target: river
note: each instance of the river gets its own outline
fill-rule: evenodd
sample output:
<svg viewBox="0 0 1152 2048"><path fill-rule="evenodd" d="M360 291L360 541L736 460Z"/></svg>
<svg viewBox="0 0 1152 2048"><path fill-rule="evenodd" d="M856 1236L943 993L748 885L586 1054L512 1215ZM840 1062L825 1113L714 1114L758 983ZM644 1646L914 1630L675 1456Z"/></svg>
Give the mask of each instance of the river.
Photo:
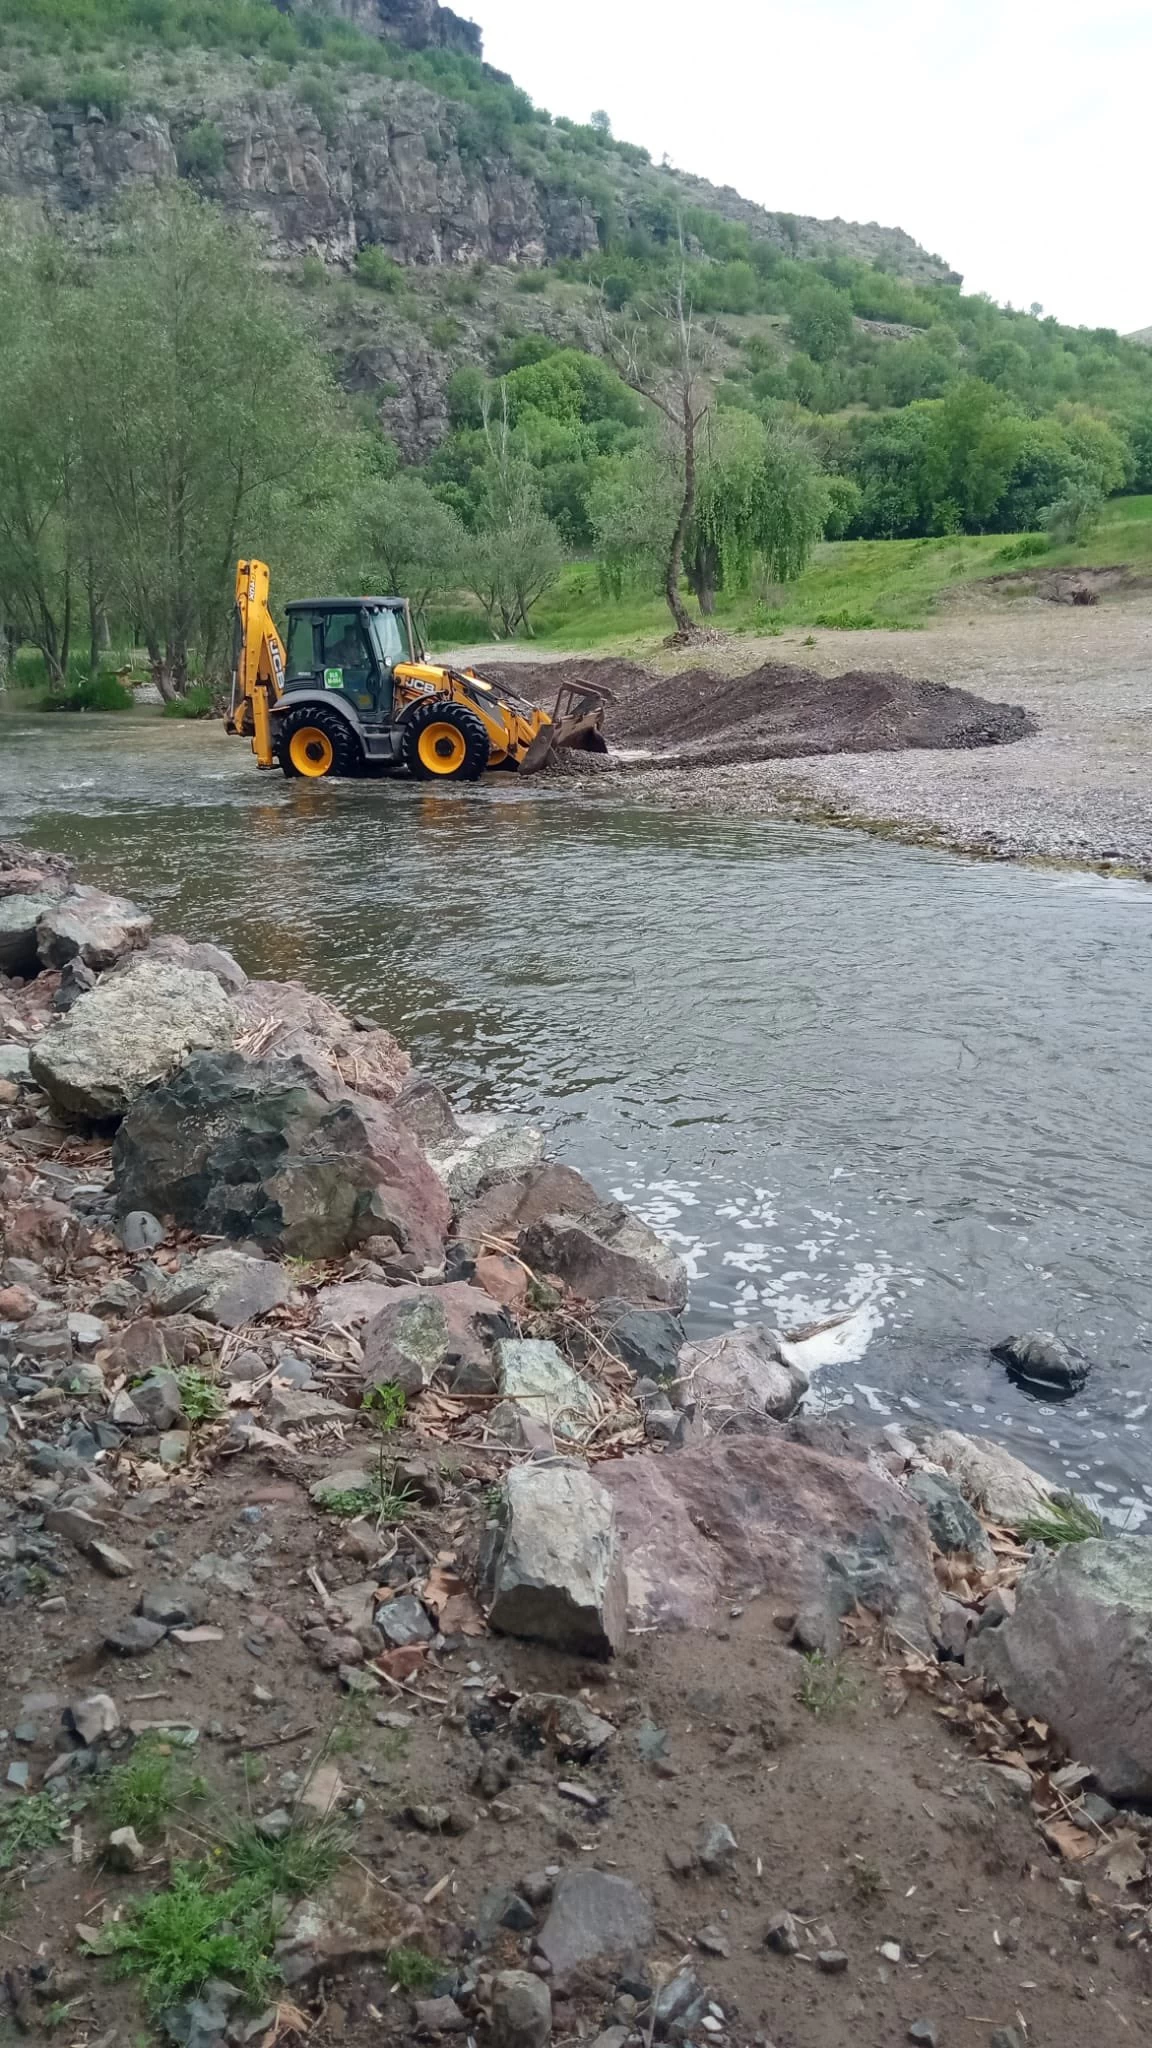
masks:
<svg viewBox="0 0 1152 2048"><path fill-rule="evenodd" d="M542 1124L562 1156L639 1209L687 1258L693 1279L688 1324L698 1334L757 1317L787 1327L847 1314L820 1346L811 1404L890 1419L929 1418L1000 1439L1131 1527L1152 1511L1149 1405L1152 1400L1152 1086L1147 1027L1152 891L1140 884L979 863L841 832L633 807L620 795L494 777L477 789L437 790L400 782L305 785L258 772L246 747L212 726L130 719L9 716L0 723L0 831L73 855L87 878L123 888L148 905L161 927L225 942L253 974L298 978L389 1026L462 1107L507 1110ZM1010 1329L1054 1328L1097 1362L1083 1397L1052 1407L1013 1388L987 1348Z"/></svg>

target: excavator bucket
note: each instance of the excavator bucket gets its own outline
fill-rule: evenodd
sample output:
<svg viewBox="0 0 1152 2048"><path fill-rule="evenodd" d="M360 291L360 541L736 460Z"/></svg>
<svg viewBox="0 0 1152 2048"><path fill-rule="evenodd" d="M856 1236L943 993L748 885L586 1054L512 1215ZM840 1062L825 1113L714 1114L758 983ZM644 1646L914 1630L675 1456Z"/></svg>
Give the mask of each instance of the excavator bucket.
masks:
<svg viewBox="0 0 1152 2048"><path fill-rule="evenodd" d="M518 771L521 775L539 772L550 758L557 741L556 729L553 724L545 724L530 743L519 763Z"/></svg>

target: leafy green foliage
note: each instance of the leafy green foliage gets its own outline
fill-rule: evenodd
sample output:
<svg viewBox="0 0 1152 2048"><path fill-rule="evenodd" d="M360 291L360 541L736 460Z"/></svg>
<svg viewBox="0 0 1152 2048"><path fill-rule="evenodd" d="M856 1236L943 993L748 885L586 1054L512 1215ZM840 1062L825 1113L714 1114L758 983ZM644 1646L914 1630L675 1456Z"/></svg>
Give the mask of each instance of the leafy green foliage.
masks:
<svg viewBox="0 0 1152 2048"><path fill-rule="evenodd" d="M216 177L223 171L226 162L223 138L215 122L210 119L203 119L187 130L177 146L177 162L181 174L192 179L208 181Z"/></svg>
<svg viewBox="0 0 1152 2048"><path fill-rule="evenodd" d="M114 674L102 673L94 677L86 677L49 692L41 701L38 708L45 711L76 712L117 712L133 709L135 701L133 695Z"/></svg>
<svg viewBox="0 0 1152 2048"><path fill-rule="evenodd" d="M0 1871L11 1869L30 1855L53 1846L58 1842L69 1816L69 1806L65 1800L48 1790L12 1802L0 1808Z"/></svg>
<svg viewBox="0 0 1152 2048"><path fill-rule="evenodd" d="M388 1953L388 1971L392 1982L407 1992L427 1991L442 1974L442 1966L422 1952L409 1946L397 1946Z"/></svg>
<svg viewBox="0 0 1152 2048"><path fill-rule="evenodd" d="M109 1831L130 1826L143 1838L160 1834L170 1816L188 1803L204 1797L207 1789L203 1779L194 1771L185 1753L159 1740L140 1739L125 1763L115 1765L99 1780L94 1809Z"/></svg>
<svg viewBox="0 0 1152 2048"><path fill-rule="evenodd" d="M359 249L355 261L356 280L371 290L388 293L395 291L403 281L403 268L378 245L371 244Z"/></svg>
<svg viewBox="0 0 1152 2048"><path fill-rule="evenodd" d="M848 1675L836 1661L828 1659L820 1650L805 1654L805 1669L798 1691L799 1702L817 1718L828 1717L855 1700L859 1689L857 1682Z"/></svg>
<svg viewBox="0 0 1152 2048"><path fill-rule="evenodd" d="M332 1877L348 1855L352 1837L347 1827L333 1820L294 1826L276 1841L265 1838L254 1825L242 1824L229 1836L225 1848L225 1861L233 1878L270 1898L275 1896L302 1897L321 1889Z"/></svg>
<svg viewBox="0 0 1152 2048"><path fill-rule="evenodd" d="M263 1883L248 1878L221 1887L215 1871L205 1864L173 1864L169 1888L126 1904L122 1918L101 1932L100 1952L112 1956L115 1975L138 1977L148 2006L158 2012L215 1975L229 1980L254 2004L264 2004L277 1974L271 1953L282 1915Z"/></svg>
<svg viewBox="0 0 1152 2048"><path fill-rule="evenodd" d="M362 1406L383 1433L393 1432L403 1420L406 1408L406 1396L399 1386L391 1382L381 1382L370 1388L364 1395Z"/></svg>
<svg viewBox="0 0 1152 2048"><path fill-rule="evenodd" d="M176 698L164 705L162 715L168 717L196 720L219 716L221 708L221 693L208 683L198 683L190 686L183 697Z"/></svg>
<svg viewBox="0 0 1152 2048"><path fill-rule="evenodd" d="M217 1419L225 1410L225 1398L217 1384L207 1375L192 1365L177 1369L176 1377L186 1418L194 1426L198 1423Z"/></svg>

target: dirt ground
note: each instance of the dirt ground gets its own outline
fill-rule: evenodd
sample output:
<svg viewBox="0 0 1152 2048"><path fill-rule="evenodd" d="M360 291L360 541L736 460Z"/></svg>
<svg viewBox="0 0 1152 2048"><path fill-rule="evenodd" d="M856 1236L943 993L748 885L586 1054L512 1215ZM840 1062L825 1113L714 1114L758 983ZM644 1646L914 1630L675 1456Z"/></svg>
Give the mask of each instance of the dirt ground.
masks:
<svg viewBox="0 0 1152 2048"><path fill-rule="evenodd" d="M595 1667L503 1639L460 1637L412 1683L366 1701L343 1697L336 1677L319 1672L299 1633L317 1603L310 1568L331 1592L365 1574L339 1523L312 1510L302 1480L248 1458L206 1466L121 1526L117 1540L133 1557L132 1577L111 1582L78 1559L68 1567L65 1614L8 1610L0 1619L5 1725L29 1721L22 1696L111 1691L126 1719L187 1721L200 1732L194 1757L211 1790L171 1818L143 1876L117 1877L100 1862L96 1828L79 1814L78 1865L67 1844L5 1880L4 1963L17 1974L41 1959L68 1972L67 2042L140 2033L137 1993L79 1954L75 1932L163 1875L170 1857L202 1855L237 1813L292 1805L313 1763L331 1761L358 1804L352 1886L378 1942L401 1922L451 1983L476 1948L484 1895L533 1873L588 1865L635 1880L655 1907L657 1969L690 1960L724 2012L723 2038L741 2048L838 2048L851 2037L872 2048L899 2043L916 2020L934 2024L941 2044L986 2044L997 2027L1038 2048L1078 2048L1091 2030L1131 2042L1152 2038L1152 1978L1146 1952L1122 1939L1123 1895L1101 1880L1084 1884L1043 1845L1023 1799L938 1717L933 1700L908 1689L874 1643L847 1651L839 1679L813 1690L811 1668L785 1641L765 1600L720 1617L710 1635L641 1636L614 1667ZM206 1553L245 1566L258 1590L246 1597L206 1585L202 1619L220 1639L162 1646L141 1660L115 1660L98 1646L148 1583L179 1580ZM379 1956L332 1967L304 1998L315 2042L411 2042L411 2009ZM600 1761L578 1769L509 1739L507 1689L573 1692L583 1684L585 1701L619 1729ZM588 2040L626 2013L609 1973L554 1999L557 2039ZM666 1860L712 1818L727 1822L740 1845L727 1875L677 1878ZM475 1501L466 1491L410 1525L419 1543L451 1542ZM469 1825L461 1835L430 1836L403 1823L405 1808L447 1802ZM765 1927L783 1909L799 1916L804 1941L794 1957L765 1949ZM497 1961L525 1964L531 1929L496 1936ZM814 1956L831 1948L848 1958L841 1974L824 1974ZM665 1757L647 1762L639 1745L666 1731ZM567 1804L557 1785L574 1781L595 1807ZM47 1730L53 1711L34 1707L31 1717Z"/></svg>
<svg viewBox="0 0 1152 2048"><path fill-rule="evenodd" d="M820 816L844 824L858 823L999 858L1038 858L1152 874L1152 595L1123 589L1092 606L1053 604L1028 594L959 593L933 625L920 631L790 632L772 639L739 638L707 650L707 668L718 674L744 674L761 662L795 664L830 678L855 671L890 672L970 691L986 699L1018 705L1035 721L1035 732L1009 746L839 753L801 760L710 763L679 771L631 769L628 793L657 802L744 815ZM700 666L700 656L661 654L658 664L670 671Z"/></svg>

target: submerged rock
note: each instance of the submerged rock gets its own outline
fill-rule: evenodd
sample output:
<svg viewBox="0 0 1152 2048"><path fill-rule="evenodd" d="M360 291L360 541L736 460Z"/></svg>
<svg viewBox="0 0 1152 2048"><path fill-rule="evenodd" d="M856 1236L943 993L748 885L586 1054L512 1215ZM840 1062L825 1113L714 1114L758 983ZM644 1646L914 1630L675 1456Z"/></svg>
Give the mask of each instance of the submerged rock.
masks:
<svg viewBox="0 0 1152 2048"><path fill-rule="evenodd" d="M1137 1535L1075 1542L1032 1563L1018 1585L1015 1612L970 1640L965 1653L966 1667L980 1671L1022 1716L1047 1720L1071 1754L1092 1769L1101 1791L1110 1799L1149 1801L1152 1791L1152 1540Z"/></svg>
<svg viewBox="0 0 1152 2048"><path fill-rule="evenodd" d="M118 1207L151 1209L210 1233L252 1240L290 1253L319 1258L339 1255L378 1233L387 1233L423 1259L439 1258L451 1211L445 1191L411 1136L381 1102L345 1092L331 1097L306 1060L252 1060L235 1051L195 1054L178 1072L139 1095L115 1140L113 1160ZM229 1001L212 981L221 1004Z"/></svg>
<svg viewBox="0 0 1152 2048"><path fill-rule="evenodd" d="M1040 1331L1006 1338L992 1348L992 1355L1005 1364L1011 1377L1027 1390L1043 1398L1062 1399L1079 1392L1085 1384L1091 1368L1088 1360L1074 1351L1053 1333Z"/></svg>
<svg viewBox="0 0 1152 2048"><path fill-rule="evenodd" d="M794 1412L809 1385L807 1375L798 1367L785 1362L770 1332L755 1324L702 1342L686 1344L679 1353L676 1396L679 1407L691 1411L707 1433L761 1426L769 1419L783 1420Z"/></svg>
<svg viewBox="0 0 1152 2048"><path fill-rule="evenodd" d="M923 1456L942 1467L954 1480L965 1499L990 1522L1013 1528L1049 1507L1055 1490L1045 1479L1003 1447L952 1431L935 1431L924 1436L919 1443Z"/></svg>
<svg viewBox="0 0 1152 2048"><path fill-rule="evenodd" d="M583 1655L607 1656L623 1648L626 1640L626 1586L614 1508L610 1495L589 1472L577 1466L521 1466L510 1473L505 1490L504 1522L495 1553L492 1575L494 1594L489 1620L495 1632L541 1640Z"/></svg>
<svg viewBox="0 0 1152 2048"><path fill-rule="evenodd" d="M123 1115L146 1087L168 1074L193 1050L229 1044L237 1024L233 1006L215 978L178 967L154 964L143 955L84 995L37 1040L31 1056L32 1073L59 1109L97 1122ZM124 1206L164 1208L163 1202L140 1198Z"/></svg>

